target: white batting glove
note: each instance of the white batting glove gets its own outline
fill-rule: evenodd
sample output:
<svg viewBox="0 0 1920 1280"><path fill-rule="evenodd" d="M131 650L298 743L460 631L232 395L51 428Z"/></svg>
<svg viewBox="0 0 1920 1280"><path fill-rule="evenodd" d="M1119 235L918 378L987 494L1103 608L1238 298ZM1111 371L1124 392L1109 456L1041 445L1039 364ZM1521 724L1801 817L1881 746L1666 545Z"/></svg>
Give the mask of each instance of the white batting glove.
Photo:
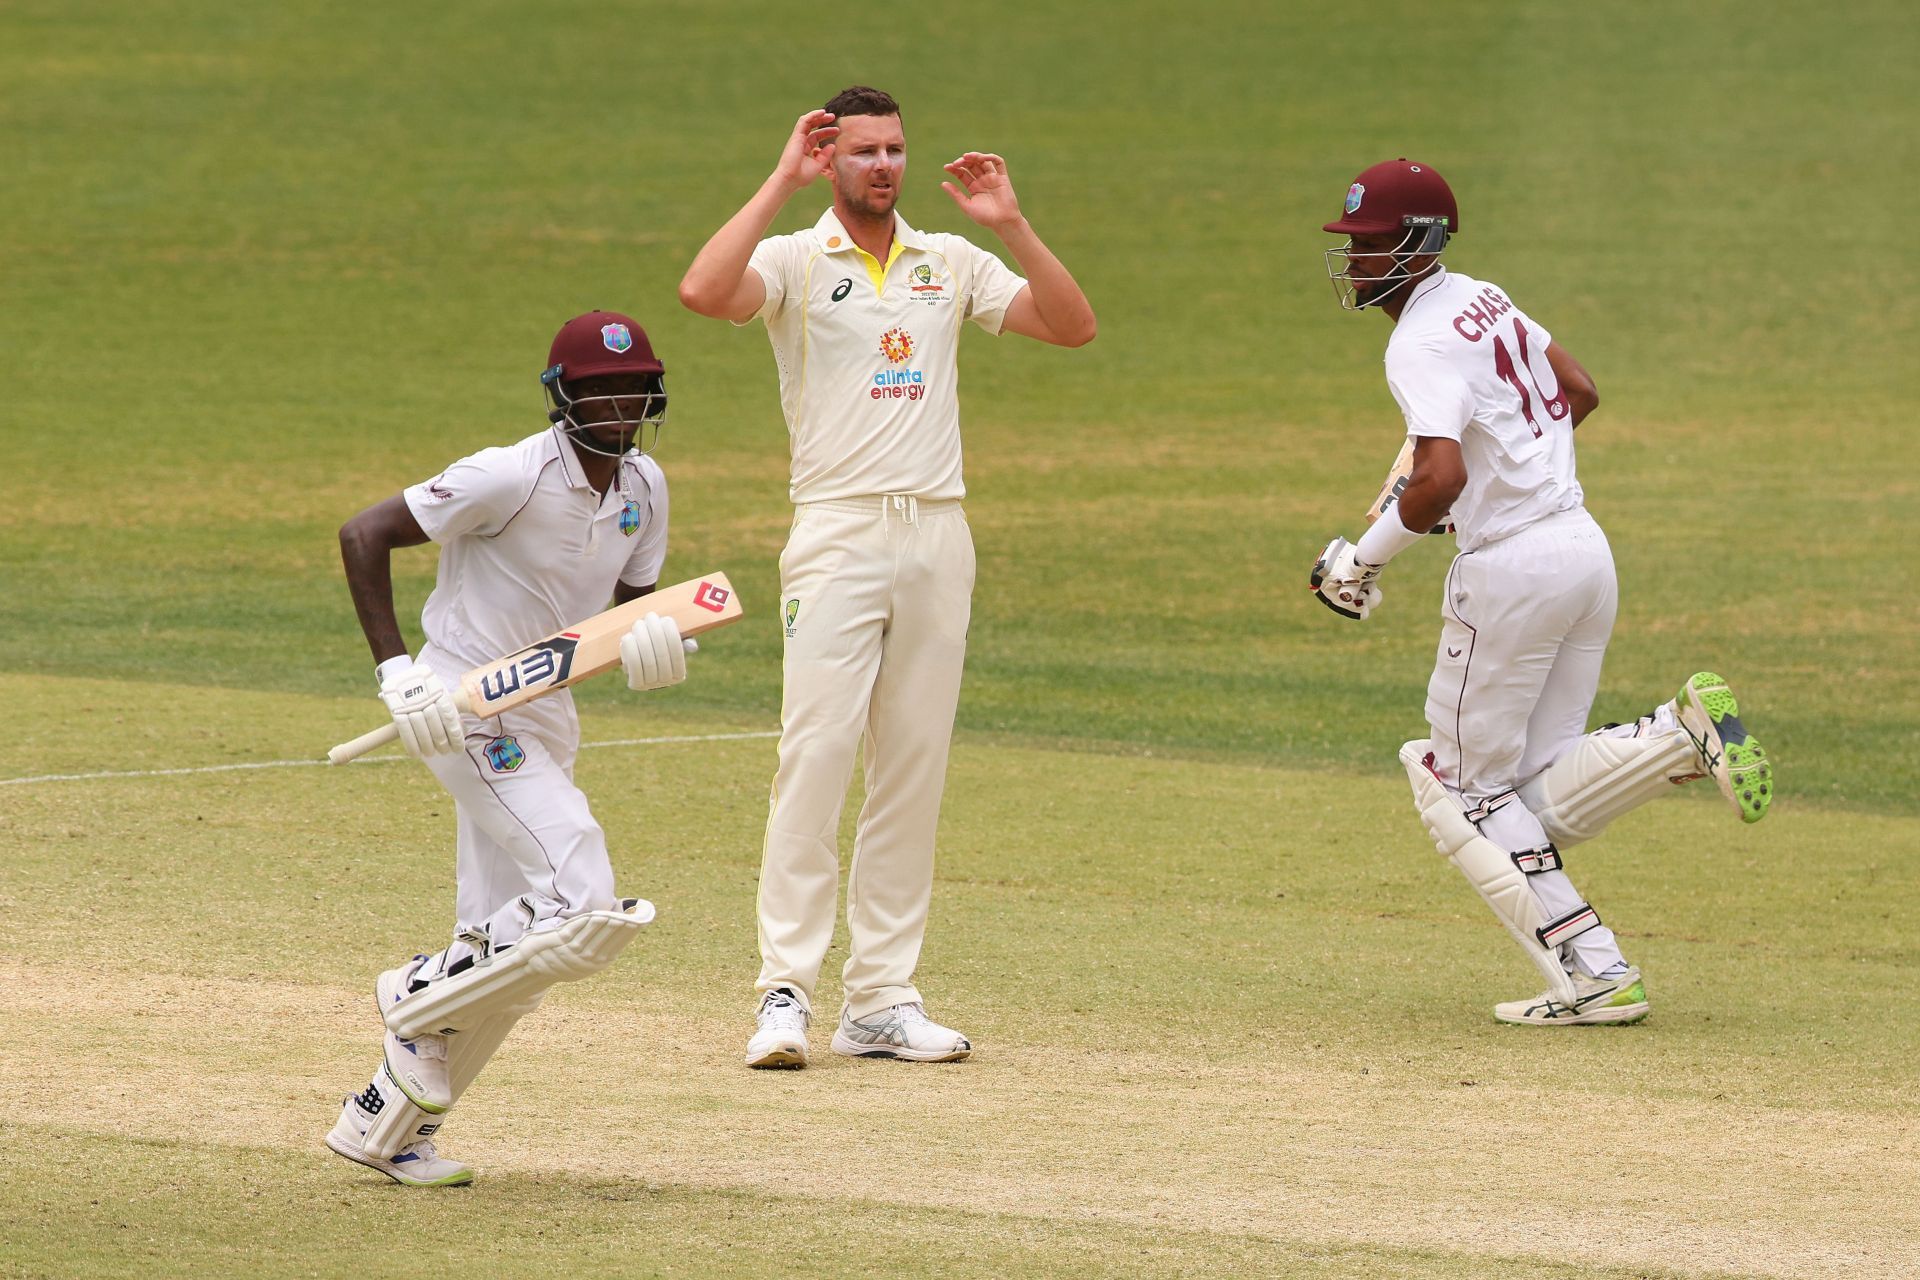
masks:
<svg viewBox="0 0 1920 1280"><path fill-rule="evenodd" d="M629 688L638 691L654 690L681 682L686 678L686 652L693 646L691 641L683 642L677 623L672 618L650 613L634 624L620 642L620 653Z"/></svg>
<svg viewBox="0 0 1920 1280"><path fill-rule="evenodd" d="M1341 616L1364 621L1383 599L1377 580L1382 567L1358 560L1354 547L1341 537L1335 537L1329 543L1314 566L1310 576L1310 588L1319 600Z"/></svg>
<svg viewBox="0 0 1920 1280"><path fill-rule="evenodd" d="M431 668L417 662L407 667L390 661L388 674L383 678L380 695L394 719L402 745L410 755L418 759L453 751L461 747L463 738L460 715L449 690Z"/></svg>

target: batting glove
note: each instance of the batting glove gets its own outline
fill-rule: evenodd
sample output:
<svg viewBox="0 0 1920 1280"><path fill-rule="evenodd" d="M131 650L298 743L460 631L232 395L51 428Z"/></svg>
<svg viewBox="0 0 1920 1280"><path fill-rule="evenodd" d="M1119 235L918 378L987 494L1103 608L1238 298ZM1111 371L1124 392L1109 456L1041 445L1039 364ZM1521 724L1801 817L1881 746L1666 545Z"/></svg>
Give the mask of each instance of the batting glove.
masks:
<svg viewBox="0 0 1920 1280"><path fill-rule="evenodd" d="M1310 589L1323 604L1342 616L1356 620L1365 620L1384 598L1376 583L1382 566L1367 563L1356 558L1354 547L1341 537L1334 537L1315 563L1310 576Z"/></svg>
<svg viewBox="0 0 1920 1280"><path fill-rule="evenodd" d="M430 667L416 663L406 667L394 662L395 669L383 678L380 696L392 715L402 744L408 753L417 759L450 752L461 747L463 740L460 714L451 694L439 677Z"/></svg>
<svg viewBox="0 0 1920 1280"><path fill-rule="evenodd" d="M677 624L673 618L650 613L636 623L620 642L620 653L629 688L638 691L654 690L681 682L686 678L686 651Z"/></svg>

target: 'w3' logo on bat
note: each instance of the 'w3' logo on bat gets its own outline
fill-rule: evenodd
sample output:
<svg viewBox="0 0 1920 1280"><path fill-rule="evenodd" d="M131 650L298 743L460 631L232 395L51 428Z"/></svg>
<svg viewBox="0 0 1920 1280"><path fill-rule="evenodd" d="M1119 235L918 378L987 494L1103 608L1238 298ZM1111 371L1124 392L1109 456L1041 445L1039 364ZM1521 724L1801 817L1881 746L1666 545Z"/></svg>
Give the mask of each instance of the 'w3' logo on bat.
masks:
<svg viewBox="0 0 1920 1280"><path fill-rule="evenodd" d="M491 704L523 689L530 689L545 684L562 684L569 675L579 637L573 633L562 633L509 657L481 676L478 682L483 703Z"/></svg>

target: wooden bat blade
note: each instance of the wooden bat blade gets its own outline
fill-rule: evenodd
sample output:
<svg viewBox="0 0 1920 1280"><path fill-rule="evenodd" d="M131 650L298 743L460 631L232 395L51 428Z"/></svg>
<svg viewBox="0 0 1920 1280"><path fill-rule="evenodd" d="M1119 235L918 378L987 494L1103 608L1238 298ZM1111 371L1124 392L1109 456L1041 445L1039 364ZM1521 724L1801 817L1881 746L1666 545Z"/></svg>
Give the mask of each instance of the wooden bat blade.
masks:
<svg viewBox="0 0 1920 1280"><path fill-rule="evenodd" d="M1380 490L1365 516L1366 524L1373 524L1398 502L1412 477L1415 440L1411 435L1406 440L1396 458ZM1451 530L1451 523L1443 522L1426 531L1431 534L1442 534Z"/></svg>
<svg viewBox="0 0 1920 1280"><path fill-rule="evenodd" d="M1365 518L1368 525L1377 521L1399 498L1411 477L1414 448L1414 438L1409 436L1398 453L1380 490L1369 509Z"/></svg>
<svg viewBox="0 0 1920 1280"><path fill-rule="evenodd" d="M485 719L620 665L619 642L632 626L650 612L675 619L684 638L694 636L735 621L743 615L742 605L725 574L716 572L659 590L603 612L545 638L524 649L465 673L453 695L461 711ZM398 738L397 726L390 723L328 751L329 763L341 764Z"/></svg>

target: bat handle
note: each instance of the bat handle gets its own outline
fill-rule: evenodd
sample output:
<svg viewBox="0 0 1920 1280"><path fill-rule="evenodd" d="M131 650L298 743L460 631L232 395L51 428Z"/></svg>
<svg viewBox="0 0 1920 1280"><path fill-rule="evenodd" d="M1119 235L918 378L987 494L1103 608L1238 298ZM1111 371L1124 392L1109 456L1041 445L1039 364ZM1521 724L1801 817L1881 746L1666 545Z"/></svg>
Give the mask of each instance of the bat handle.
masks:
<svg viewBox="0 0 1920 1280"><path fill-rule="evenodd" d="M386 724L345 743L333 747L328 753L328 762L333 765L341 765L398 739L398 726L391 721Z"/></svg>

